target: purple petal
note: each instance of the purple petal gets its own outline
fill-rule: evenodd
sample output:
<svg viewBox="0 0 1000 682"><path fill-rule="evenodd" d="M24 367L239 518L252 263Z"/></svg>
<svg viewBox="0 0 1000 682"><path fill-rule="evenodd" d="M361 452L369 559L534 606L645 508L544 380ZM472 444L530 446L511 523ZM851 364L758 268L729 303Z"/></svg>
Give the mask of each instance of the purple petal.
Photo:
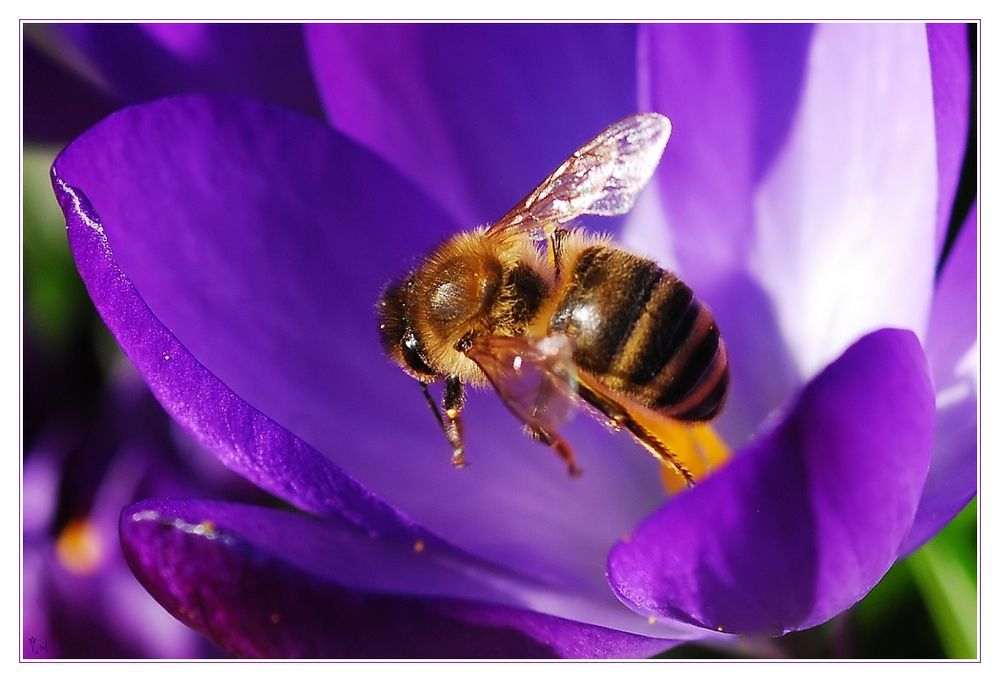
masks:
<svg viewBox="0 0 1000 682"><path fill-rule="evenodd" d="M775 635L819 624L854 604L869 591L891 566L911 525L928 468L933 434L933 393L923 352L912 331L882 330L862 338L807 386L784 421L734 458L729 466L685 495L673 500L640 525L630 540L616 545L609 558L610 581L622 599L641 612L664 615L721 631Z"/></svg>
<svg viewBox="0 0 1000 682"><path fill-rule="evenodd" d="M734 446L746 441L765 416L785 402L800 382L767 293L745 271L754 235L753 194L757 182L767 172L785 141L800 93L812 26L804 25L679 25L642 26L639 32L640 107L659 111L671 117L674 131L657 174L656 191L647 191L627 223L623 237L626 244L679 271L712 310L727 340L732 378L730 399L718 427Z"/></svg>
<svg viewBox="0 0 1000 682"><path fill-rule="evenodd" d="M781 147L798 100L811 29L810 25L684 25L640 26L638 70L641 108L659 111L672 119L673 135L656 178L660 200L681 271L699 288L744 263L753 235L753 188ZM633 220L629 238L639 243L655 227Z"/></svg>
<svg viewBox="0 0 1000 682"><path fill-rule="evenodd" d="M756 204L757 235L752 260L753 271L773 301L781 328L802 377L812 376L863 334L887 326L912 329L924 336L933 291L935 260L935 199L937 188L933 101L925 30L919 25L836 25L821 25L814 31L805 87L790 138L760 188Z"/></svg>
<svg viewBox="0 0 1000 682"><path fill-rule="evenodd" d="M450 466L447 445L414 384L383 357L377 344L374 304L382 285L442 236L447 224L440 211L376 158L304 117L245 101L194 97L164 101L121 111L72 144L56 161L57 182L79 268L100 311L119 342L168 410L232 467L275 494L315 513L344 513L379 533L410 526L394 510L469 552L579 591L590 599L630 615L609 592L603 570L608 548L664 499L656 462L624 436L617 437L582 419L565 433L576 448L585 476L573 481L550 452L525 438L512 417L493 396L470 396L465 423L470 468L458 472ZM79 196L59 182L81 189L93 204L75 204Z"/></svg>
<svg viewBox="0 0 1000 682"><path fill-rule="evenodd" d="M318 117L323 113L311 77L300 24L234 24L218 23L196 24L92 24L59 24L49 27L57 36L56 48L66 50L70 45L77 59L82 60L120 101L128 103L139 102L169 95L196 92L242 95L281 104Z"/></svg>
<svg viewBox="0 0 1000 682"><path fill-rule="evenodd" d="M512 603L531 596L518 579L463 560L431 543L425 546L374 539L346 525L278 511L213 502L150 500L124 509L120 532L127 559L142 583L173 614L235 655L277 657L445 658L450 657L644 657L669 647L671 643L538 614Z"/></svg>
<svg viewBox="0 0 1000 682"><path fill-rule="evenodd" d="M969 122L970 92L970 69L971 57L968 44L968 24L928 24L927 29L927 40L930 57L933 92L935 126L937 141L938 192L937 199L937 249L941 248L946 234L966 147Z"/></svg>
<svg viewBox="0 0 1000 682"><path fill-rule="evenodd" d="M308 26L306 34L314 72L330 121L335 127L380 153L448 209L463 228L496 220L564 160L576 148L611 123L635 111L635 26L626 25L483 25L479 24L415 25L328 25Z"/></svg>
<svg viewBox="0 0 1000 682"><path fill-rule="evenodd" d="M112 117L65 149L53 166L54 188L67 219L68 236L77 265L102 318L169 413L219 456L226 465L278 496L312 512L345 514L372 529L390 533L406 522L306 443L242 399L218 378L250 373L262 384L282 369L297 376L322 369L296 366L297 356L280 354L270 369L259 362L266 354L250 342L260 336L238 312L267 301L266 288L281 281L261 270L249 270L264 279L257 299L226 278L226 267L212 267L212 259L244 264L238 251L241 242L248 252L278 248L280 236L264 242L265 229L257 230L258 240L247 241L260 204L239 203L240 196L229 196L219 205L220 195L197 178L227 177L236 191L264 180L250 169L241 178L239 169L221 163L227 143L267 147L263 124L286 115L260 105L190 98L130 110ZM224 137L218 128L197 130L182 123L187 115L195 119L222 116L236 108L245 116L242 127L235 121ZM321 216L300 215L286 189L285 206L275 207L276 215L307 225L321 224ZM269 153L291 165L310 161L308 153L293 159L284 155L291 146L279 143L281 126L276 124ZM165 147L139 160L132 147L139 139L157 138ZM217 335L220 325L247 337L231 339L227 347L213 348L206 342ZM232 307L196 310L208 293L215 293ZM326 159L314 155L312 161L321 168L348 154L333 147ZM293 406L304 398L275 387L274 399ZM85 188L103 208L100 217L78 187ZM356 182L366 182L364 159L355 164ZM204 228L228 221L235 234ZM139 273L144 297L125 272ZM336 348L336 330L327 331L328 348ZM324 134L323 128L302 118L298 123ZM170 329L192 329L181 341ZM178 176L195 179L197 190ZM280 183L267 188L282 196ZM194 281L181 280L185 267ZM160 259L169 251L177 260ZM401 202L410 198L401 187ZM176 144L187 137L188 147Z"/></svg>
<svg viewBox="0 0 1000 682"><path fill-rule="evenodd" d="M977 207L974 203L937 283L926 348L934 379L937 405L934 450L927 482L912 531L904 544L904 552L913 551L946 525L977 493L977 412L980 356L977 329Z"/></svg>

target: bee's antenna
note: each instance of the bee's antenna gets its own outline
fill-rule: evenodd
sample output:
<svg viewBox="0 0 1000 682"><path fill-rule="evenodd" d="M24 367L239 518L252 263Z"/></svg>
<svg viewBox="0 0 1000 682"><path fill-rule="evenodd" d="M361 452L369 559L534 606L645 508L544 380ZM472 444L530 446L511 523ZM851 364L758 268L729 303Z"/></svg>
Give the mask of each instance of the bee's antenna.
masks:
<svg viewBox="0 0 1000 682"><path fill-rule="evenodd" d="M418 382L421 388L423 394L435 417L437 422L443 431L445 428L443 418L434 399L429 393L428 384L424 382Z"/></svg>

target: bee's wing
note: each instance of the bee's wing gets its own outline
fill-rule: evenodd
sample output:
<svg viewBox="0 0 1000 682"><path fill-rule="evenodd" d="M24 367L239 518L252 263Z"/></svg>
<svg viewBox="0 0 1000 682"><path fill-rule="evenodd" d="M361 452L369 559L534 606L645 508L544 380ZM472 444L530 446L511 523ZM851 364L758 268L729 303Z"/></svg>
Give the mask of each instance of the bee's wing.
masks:
<svg viewBox="0 0 1000 682"><path fill-rule="evenodd" d="M488 336L476 339L467 353L485 374L508 409L534 434L545 433L556 437L558 428L569 419L575 408L577 373L572 358L572 346L569 339L560 335L533 342L521 337Z"/></svg>
<svg viewBox="0 0 1000 682"><path fill-rule="evenodd" d="M656 168L671 132L670 120L657 113L645 113L632 116L612 125L575 152L534 190L489 228L488 235L501 236L510 233L528 234L539 241L549 236L558 226L585 214L609 216L627 213L631 209L640 190L646 185Z"/></svg>

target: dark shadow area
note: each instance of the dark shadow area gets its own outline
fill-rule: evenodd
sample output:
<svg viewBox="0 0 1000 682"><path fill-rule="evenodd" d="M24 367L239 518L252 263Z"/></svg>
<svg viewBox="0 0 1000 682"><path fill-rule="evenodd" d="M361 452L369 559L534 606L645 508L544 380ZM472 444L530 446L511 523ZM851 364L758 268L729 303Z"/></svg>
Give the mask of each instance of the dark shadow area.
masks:
<svg viewBox="0 0 1000 682"><path fill-rule="evenodd" d="M978 120L978 24L968 24L968 44L970 67L969 120L966 146L958 185L950 217L946 236L937 265L936 274L940 275L960 232L963 223L977 195L978 189L978 136L977 132Z"/></svg>
<svg viewBox="0 0 1000 682"><path fill-rule="evenodd" d="M25 141L63 144L112 112L119 105L116 101L62 66L34 46L25 39L22 58L23 78L23 134Z"/></svg>
<svg viewBox="0 0 1000 682"><path fill-rule="evenodd" d="M174 25L170 27L177 42L188 52L183 58L171 52L147 30L136 24L68 24L58 27L64 40L76 46L90 59L120 98L122 104L130 104L171 95L197 92L248 96L292 108L320 120L325 120L323 109L315 90L301 26L297 24L204 24L196 26Z"/></svg>

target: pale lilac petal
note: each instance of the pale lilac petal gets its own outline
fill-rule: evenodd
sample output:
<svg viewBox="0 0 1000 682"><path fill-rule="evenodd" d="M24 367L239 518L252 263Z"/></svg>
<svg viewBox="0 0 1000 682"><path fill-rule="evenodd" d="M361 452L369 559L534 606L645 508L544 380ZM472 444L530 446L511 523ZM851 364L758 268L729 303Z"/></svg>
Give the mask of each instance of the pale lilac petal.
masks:
<svg viewBox="0 0 1000 682"><path fill-rule="evenodd" d="M343 523L272 510L216 502L151 500L124 509L120 529L127 559L141 581L166 609L231 653L244 656L359 658L642 657L664 650L673 643L538 614L520 603L541 587L526 585L517 577L473 562L431 542L417 545L372 538Z"/></svg>
<svg viewBox="0 0 1000 682"><path fill-rule="evenodd" d="M783 403L800 382L767 293L745 270L754 235L753 195L757 181L767 172L786 140L801 91L812 27L808 25L762 25L660 25L640 27L638 64L641 108L658 110L671 118L674 130L651 189L646 191L624 227L623 240L628 247L647 255L680 274L712 310L726 339L732 376L730 397L717 427L733 447L746 442L763 419Z"/></svg>
<svg viewBox="0 0 1000 682"><path fill-rule="evenodd" d="M307 27L307 42L318 87L332 125L390 160L450 212L460 228L495 221L563 161L572 151L613 122L635 112L635 25L492 24L344 25L325 24Z"/></svg>
<svg viewBox="0 0 1000 682"><path fill-rule="evenodd" d="M865 336L808 384L784 420L737 455L726 468L691 491L665 505L613 549L609 559L609 579L620 596L640 612L676 618L718 631L774 635L819 624L853 605L870 590L894 562L914 517L930 461L934 410L933 391L923 351L913 332L889 329Z"/></svg>
<svg viewBox="0 0 1000 682"><path fill-rule="evenodd" d="M936 389L937 408L935 426L934 453L928 479L913 528L904 546L906 552L914 550L948 523L977 493L977 432L980 352L977 329L977 207L974 203L937 282L926 348Z"/></svg>
<svg viewBox="0 0 1000 682"><path fill-rule="evenodd" d="M735 270L742 270L753 235L753 194L755 183L767 171L786 138L799 97L811 25L734 25L662 24L640 26L638 66L640 108L663 112L673 123L673 133L656 178L656 188L678 268L699 290ZM628 243L658 242L657 232L665 227L646 220L631 220L625 233Z"/></svg>
<svg viewBox="0 0 1000 682"><path fill-rule="evenodd" d="M919 25L836 25L822 25L814 31L805 88L791 136L761 188L756 207L757 239L753 255L753 270L774 302L780 325L802 377L810 377L862 334L883 326L900 326L924 335L933 288L935 260L935 199L938 187L931 80L925 29Z"/></svg>

